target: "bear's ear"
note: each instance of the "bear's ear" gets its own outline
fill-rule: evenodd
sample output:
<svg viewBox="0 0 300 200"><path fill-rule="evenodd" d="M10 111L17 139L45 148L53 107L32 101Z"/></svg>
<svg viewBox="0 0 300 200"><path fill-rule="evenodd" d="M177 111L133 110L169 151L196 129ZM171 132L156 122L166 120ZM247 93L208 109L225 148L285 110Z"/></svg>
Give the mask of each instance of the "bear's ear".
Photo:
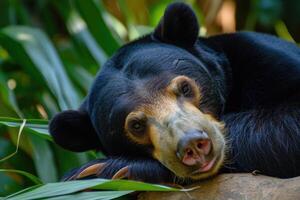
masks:
<svg viewBox="0 0 300 200"><path fill-rule="evenodd" d="M173 3L166 8L164 15L160 21L154 32L154 37L159 40L163 42L174 44L178 46L185 47L192 47L195 43L198 37L199 27L197 19L195 14L191 8L187 5L183 3Z"/></svg>
<svg viewBox="0 0 300 200"><path fill-rule="evenodd" d="M55 142L64 148L72 151L79 152L95 149L101 149L100 141L95 130L92 125L90 118L87 112L83 111L68 110L57 114L51 121L49 125L49 130L51 135L52 135Z"/></svg>

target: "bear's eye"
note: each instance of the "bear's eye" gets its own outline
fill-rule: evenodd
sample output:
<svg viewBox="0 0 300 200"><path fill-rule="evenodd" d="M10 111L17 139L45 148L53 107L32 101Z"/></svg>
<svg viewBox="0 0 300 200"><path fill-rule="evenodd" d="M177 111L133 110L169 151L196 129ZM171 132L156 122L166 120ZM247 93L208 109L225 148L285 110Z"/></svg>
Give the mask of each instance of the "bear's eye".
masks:
<svg viewBox="0 0 300 200"><path fill-rule="evenodd" d="M193 91L192 87L187 81L183 81L180 86L180 90L181 94L185 97L192 97L193 95Z"/></svg>
<svg viewBox="0 0 300 200"><path fill-rule="evenodd" d="M135 119L136 120L132 120L129 124L129 128L132 133L136 134L140 135L138 134L143 134L146 128L146 123L144 121L140 121Z"/></svg>

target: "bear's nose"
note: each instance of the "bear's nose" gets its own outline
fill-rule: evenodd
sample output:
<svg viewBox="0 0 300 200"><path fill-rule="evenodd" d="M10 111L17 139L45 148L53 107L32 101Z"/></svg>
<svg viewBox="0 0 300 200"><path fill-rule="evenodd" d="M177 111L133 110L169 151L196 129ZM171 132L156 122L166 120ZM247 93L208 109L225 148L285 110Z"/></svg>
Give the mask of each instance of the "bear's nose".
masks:
<svg viewBox="0 0 300 200"><path fill-rule="evenodd" d="M177 156L182 162L184 164L190 166L202 164L206 162L205 158L210 152L212 148L212 144L206 132L201 131L197 130L193 130L186 133L179 141L177 147L177 153L176 151Z"/></svg>

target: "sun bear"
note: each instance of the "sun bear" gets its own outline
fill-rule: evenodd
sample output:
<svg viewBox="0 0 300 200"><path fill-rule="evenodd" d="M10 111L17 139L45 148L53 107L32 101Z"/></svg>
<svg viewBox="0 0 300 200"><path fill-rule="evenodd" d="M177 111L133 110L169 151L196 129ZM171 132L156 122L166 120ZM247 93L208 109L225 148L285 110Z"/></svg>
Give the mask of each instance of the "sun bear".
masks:
<svg viewBox="0 0 300 200"><path fill-rule="evenodd" d="M174 3L168 6L160 22L152 33L127 44L122 47L107 61L98 74L88 94L79 109L64 111L56 115L51 121L49 128L55 142L65 148L77 152L95 149L102 151L108 158L92 161L68 174L63 180L69 180L98 177L105 178L123 178L158 183L184 183L209 177L220 172L251 172L256 170L265 175L283 178L300 176L300 49L294 44L266 34L243 32L206 37L198 37L199 26L195 14L188 5L181 3Z"/></svg>

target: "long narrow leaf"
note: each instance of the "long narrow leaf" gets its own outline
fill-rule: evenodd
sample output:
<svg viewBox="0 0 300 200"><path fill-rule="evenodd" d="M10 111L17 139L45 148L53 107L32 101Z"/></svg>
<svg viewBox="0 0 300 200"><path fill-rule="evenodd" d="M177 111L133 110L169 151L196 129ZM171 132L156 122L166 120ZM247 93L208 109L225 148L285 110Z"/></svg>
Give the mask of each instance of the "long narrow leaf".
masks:
<svg viewBox="0 0 300 200"><path fill-rule="evenodd" d="M48 200L75 200L73 199L80 200L108 200L113 199L132 193L132 191L100 191L96 192L84 192L76 194L66 195L61 196L57 197L49 198L45 198Z"/></svg>
<svg viewBox="0 0 300 200"><path fill-rule="evenodd" d="M125 180L111 180L102 183L93 187L93 189L110 190L119 190L123 191L125 190L144 191L179 191L179 189L173 188L166 186L154 184L150 184L148 183L135 181Z"/></svg>
<svg viewBox="0 0 300 200"><path fill-rule="evenodd" d="M7 199L12 200L30 200L46 198L69 194L83 190L97 185L100 183L106 182L108 180L104 180L94 179L93 180L85 181L72 181L66 182L50 183L39 187L35 189L28 192L23 193L19 195L13 196Z"/></svg>
<svg viewBox="0 0 300 200"><path fill-rule="evenodd" d="M80 100L72 84L67 75L60 59L57 54L57 53L52 44L45 34L38 29L21 26L11 26L5 28L0 31L0 43L9 53L20 65L26 67L30 71L38 71L42 76L47 84L53 95L57 97L61 110L62 109L78 108Z"/></svg>
<svg viewBox="0 0 300 200"><path fill-rule="evenodd" d="M73 76L81 87L85 89L87 91L89 90L93 82L94 78L95 77L91 75L86 69L79 67L74 67L73 73L75 74L72 74Z"/></svg>
<svg viewBox="0 0 300 200"><path fill-rule="evenodd" d="M53 153L50 147L49 142L41 138L36 135L30 135L31 141L30 139L33 149L33 159L37 172L38 175L44 183L46 183L53 182L58 180L58 176L56 167L55 166L55 162Z"/></svg>
<svg viewBox="0 0 300 200"><path fill-rule="evenodd" d="M71 169L75 166L80 166L87 162L91 159L95 159L95 157L91 156L91 152L81 153L74 153L62 149L58 149L55 152L56 163L54 160L52 151L49 145L45 139L49 141L53 141L51 137L48 132L48 120L42 120L30 119L26 121L24 129L29 132L33 134L28 136L31 138L31 145L33 148L33 155L35 159L33 159L39 176L44 182L52 182L57 180L58 174L62 174ZM23 121L19 119L9 118L0 117L0 124L2 124L11 127L20 127ZM58 162L58 167L53 166Z"/></svg>
<svg viewBox="0 0 300 200"><path fill-rule="evenodd" d="M39 188L40 187L40 183L39 185L35 185L24 189L17 192L9 195L3 198L8 199L21 194L26 193L33 190L34 189Z"/></svg>
<svg viewBox="0 0 300 200"><path fill-rule="evenodd" d="M15 195L7 199L12 200L29 200L47 198L54 197L71 194L80 191L91 188L93 189L106 190L115 190L128 191L126 192L133 191L185 191L187 190L182 190L165 186L158 185L139 182L134 181L118 180L94 179L87 180L73 181L66 182L52 183L46 184L38 188L25 193L19 195Z"/></svg>
<svg viewBox="0 0 300 200"><path fill-rule="evenodd" d="M101 49L99 45L92 36L88 29L87 30L86 24L75 11L72 11L68 19L67 26L70 32L74 35L81 41L84 42L84 43L93 57L97 62L99 66L102 66L105 62L107 60L107 56L105 52Z"/></svg>
<svg viewBox="0 0 300 200"><path fill-rule="evenodd" d="M12 153L4 158L0 159L0 162L6 161L8 159L12 157L18 152L19 146L21 135L26 123L26 120L24 119L21 125L19 130L17 139L16 148L15 152Z"/></svg>
<svg viewBox="0 0 300 200"><path fill-rule="evenodd" d="M86 1L78 0L74 0L74 2L78 11L81 16L85 21L91 33L96 40L104 50L109 56L113 54L119 47L120 46L105 23L105 22L102 16L103 8L102 8L100 3L96 3L96 1L92 0Z"/></svg>
<svg viewBox="0 0 300 200"><path fill-rule="evenodd" d="M3 106L7 106L8 107L16 113L19 117L23 117L23 115L20 110L18 104L16 100L15 95L13 90L9 88L6 82L6 76L5 78L4 74L0 74L0 96L1 100L0 101L2 100L5 105L1 105ZM7 114L9 114L8 112Z"/></svg>
<svg viewBox="0 0 300 200"><path fill-rule="evenodd" d="M37 177L32 174L29 173L24 171L12 169L0 169L0 172L8 173L7 172L11 173L15 173L20 174L26 177L36 184L42 184L42 181Z"/></svg>
<svg viewBox="0 0 300 200"><path fill-rule="evenodd" d="M48 132L48 121L46 120L42 120L28 119L27 121L26 119L25 129L26 129L33 133L38 135L39 136L44 138L45 139L52 141L52 139ZM21 119L17 119L4 117L0 117L0 124L2 124L11 127L21 127L23 120Z"/></svg>

